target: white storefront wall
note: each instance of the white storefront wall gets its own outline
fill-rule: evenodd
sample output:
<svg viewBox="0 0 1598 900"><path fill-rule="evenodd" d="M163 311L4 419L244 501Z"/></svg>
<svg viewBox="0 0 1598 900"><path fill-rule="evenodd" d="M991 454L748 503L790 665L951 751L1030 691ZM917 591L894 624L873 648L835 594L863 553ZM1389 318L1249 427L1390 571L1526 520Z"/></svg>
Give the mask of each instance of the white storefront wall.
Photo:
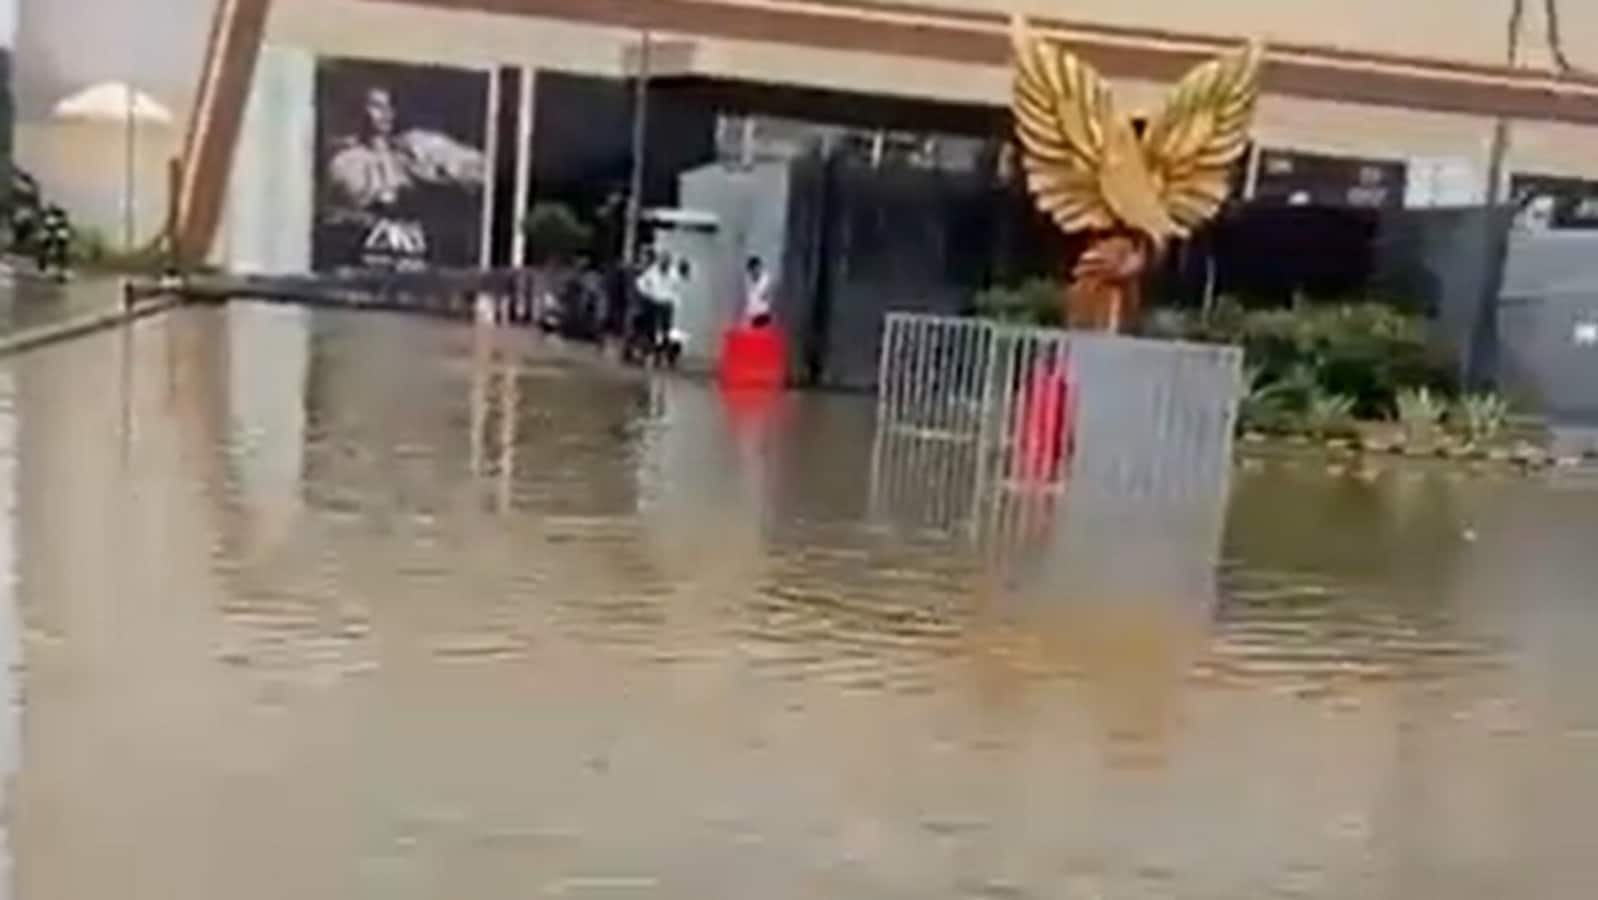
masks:
<svg viewBox="0 0 1598 900"><path fill-rule="evenodd" d="M307 266L312 167L314 59L321 54L482 68L505 65L620 77L625 51L639 36L627 30L540 19L432 9L395 3L312 0L278 0L268 27L268 44L250 101L244 139L229 196L231 209L216 253L220 262L258 270L298 269ZM1487 194L1485 182L1493 122L1485 117L1266 96L1259 111L1256 134L1262 146L1358 158L1400 160L1409 164L1408 206L1448 206L1480 202ZM657 37L691 42L694 74L871 93L1002 104L1008 94L1009 74L1003 67L970 65L745 41L709 40L665 34ZM1523 121L1514 127L1505 171L1598 178L1598 128ZM1148 109L1160 103L1167 85L1121 80L1115 86L1125 108Z"/></svg>
<svg viewBox="0 0 1598 900"><path fill-rule="evenodd" d="M236 271L259 274L307 272L311 261L311 229L314 197L315 87L315 56L302 48L266 46L260 55L230 176L222 225L213 246L214 261Z"/></svg>

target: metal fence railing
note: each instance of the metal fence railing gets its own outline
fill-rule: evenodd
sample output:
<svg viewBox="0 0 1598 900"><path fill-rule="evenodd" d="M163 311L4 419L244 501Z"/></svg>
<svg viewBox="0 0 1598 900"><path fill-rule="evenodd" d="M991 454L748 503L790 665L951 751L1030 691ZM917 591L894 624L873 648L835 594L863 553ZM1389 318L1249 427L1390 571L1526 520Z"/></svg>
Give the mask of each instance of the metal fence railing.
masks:
<svg viewBox="0 0 1598 900"><path fill-rule="evenodd" d="M873 503L918 526L939 529L967 527L984 534L1031 530L1030 520L1047 514L1058 498L1069 497L1072 504L1103 504L1107 510L1159 506L1162 519L1190 509L1209 516L1228 490L1236 415L1242 388L1242 352L1236 348L1023 327L935 315L896 313L888 317L879 361L877 433L873 459Z"/></svg>
<svg viewBox="0 0 1598 900"><path fill-rule="evenodd" d="M537 317L539 298L547 286L546 274L532 269L507 268L486 270L432 269L413 271L355 271L339 273L269 276L196 274L128 284L129 301L145 296L176 293L196 299L243 298L327 306L400 311L467 319L479 314L479 307L486 298L495 316L502 321L531 322Z"/></svg>

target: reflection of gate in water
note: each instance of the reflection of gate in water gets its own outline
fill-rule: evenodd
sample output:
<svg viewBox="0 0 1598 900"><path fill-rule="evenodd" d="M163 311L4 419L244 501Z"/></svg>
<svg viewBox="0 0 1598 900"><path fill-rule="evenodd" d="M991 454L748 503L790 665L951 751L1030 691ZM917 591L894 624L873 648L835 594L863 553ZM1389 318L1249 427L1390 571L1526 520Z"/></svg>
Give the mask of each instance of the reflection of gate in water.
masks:
<svg viewBox="0 0 1598 900"><path fill-rule="evenodd" d="M1095 507L1111 518L1135 509L1151 511L1150 522L1168 522L1194 513L1207 522L1225 502L1241 376L1241 352L1234 348L1010 326L975 320L915 314L889 315L880 356L877 435L873 461L873 503L878 513L914 527L940 530L969 529L972 535L1005 543L1039 528L1068 497L1076 512Z"/></svg>

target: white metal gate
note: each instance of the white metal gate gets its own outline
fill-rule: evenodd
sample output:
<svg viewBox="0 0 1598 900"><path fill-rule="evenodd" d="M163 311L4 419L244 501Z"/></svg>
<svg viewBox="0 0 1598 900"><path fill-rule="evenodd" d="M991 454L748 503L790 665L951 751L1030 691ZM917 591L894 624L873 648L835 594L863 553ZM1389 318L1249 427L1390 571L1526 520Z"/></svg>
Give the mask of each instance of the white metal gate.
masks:
<svg viewBox="0 0 1598 900"><path fill-rule="evenodd" d="M1068 494L1073 504L1102 502L1107 511L1152 503L1176 512L1186 508L1212 510L1228 489L1236 412L1242 388L1242 354L1238 348L1013 326L935 315L896 313L888 316L879 362L877 433L873 464L873 503L918 526L942 530L964 526L983 532L1007 530L1015 517Z"/></svg>

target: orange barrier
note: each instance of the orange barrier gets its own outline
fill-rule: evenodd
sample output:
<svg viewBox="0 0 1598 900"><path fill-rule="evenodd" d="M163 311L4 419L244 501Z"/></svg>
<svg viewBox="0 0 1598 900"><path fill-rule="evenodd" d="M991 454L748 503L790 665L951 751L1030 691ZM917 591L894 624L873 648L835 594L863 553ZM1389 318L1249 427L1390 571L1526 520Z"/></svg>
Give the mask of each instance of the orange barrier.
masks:
<svg viewBox="0 0 1598 900"><path fill-rule="evenodd" d="M1075 443L1076 392L1068 371L1046 363L1038 366L1030 377L1019 398L1020 409L1016 421L1015 445L1016 449L1015 465L1018 477L1027 481L1054 481L1061 478L1074 453Z"/></svg>
<svg viewBox="0 0 1598 900"><path fill-rule="evenodd" d="M719 380L724 386L744 388L780 388L786 385L786 347L782 333L775 327L756 327L741 326L727 329L723 335L718 371Z"/></svg>

